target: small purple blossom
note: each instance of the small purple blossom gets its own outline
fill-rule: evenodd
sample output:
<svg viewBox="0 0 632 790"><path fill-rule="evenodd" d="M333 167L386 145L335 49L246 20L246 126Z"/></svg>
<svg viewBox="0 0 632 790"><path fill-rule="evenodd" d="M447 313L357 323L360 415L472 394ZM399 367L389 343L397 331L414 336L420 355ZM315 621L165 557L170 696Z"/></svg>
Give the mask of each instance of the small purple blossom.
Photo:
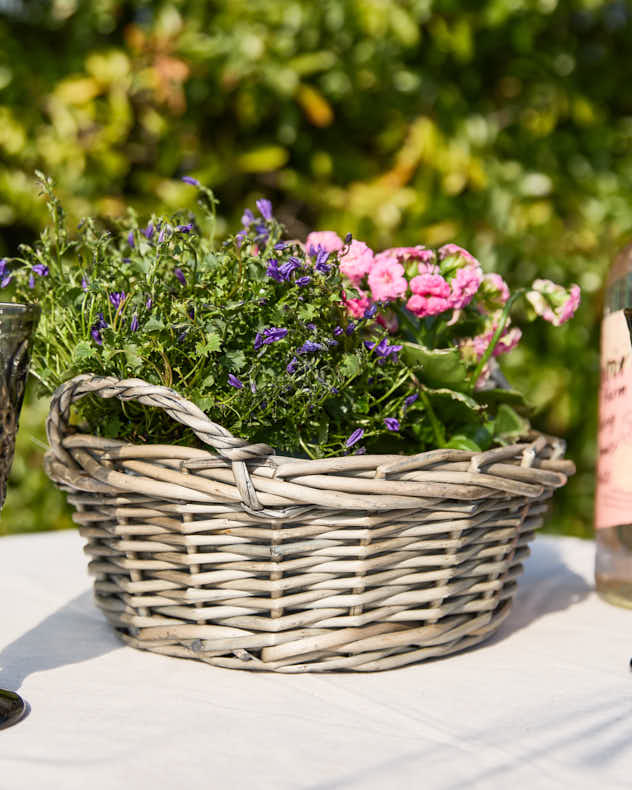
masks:
<svg viewBox="0 0 632 790"><path fill-rule="evenodd" d="M238 232L235 236L235 240L238 248L242 248L241 247L246 236L246 232L247 231L243 230Z"/></svg>
<svg viewBox="0 0 632 790"><path fill-rule="evenodd" d="M302 276L304 277L297 278L295 282L296 286L302 287L306 285L311 281L311 277L307 276Z"/></svg>
<svg viewBox="0 0 632 790"><path fill-rule="evenodd" d="M160 229L159 235L157 240L159 244L161 244L165 241L167 229L167 225L163 225Z"/></svg>
<svg viewBox="0 0 632 790"><path fill-rule="evenodd" d="M354 323L350 321L345 331L348 336L352 334L356 327Z"/></svg>
<svg viewBox="0 0 632 790"><path fill-rule="evenodd" d="M200 182L196 179L190 176L182 176L181 181L185 183L193 186L198 187L200 186Z"/></svg>
<svg viewBox="0 0 632 790"><path fill-rule="evenodd" d="M10 274L6 274L0 281L0 288L4 288L8 286L11 282L12 278Z"/></svg>
<svg viewBox="0 0 632 790"><path fill-rule="evenodd" d="M339 389L335 387L332 387L331 389L331 393L333 394L337 394L339 393Z"/></svg>
<svg viewBox="0 0 632 790"><path fill-rule="evenodd" d="M338 341L330 338L326 340L327 345L331 346L329 347L334 347L339 345Z"/></svg>
<svg viewBox="0 0 632 790"><path fill-rule="evenodd" d="M148 311L151 310L153 302L151 296L149 296L146 301L146 305L145 306Z"/></svg>
<svg viewBox="0 0 632 790"><path fill-rule="evenodd" d="M363 446L358 448L354 451L354 455L362 455L366 454L366 447Z"/></svg>
<svg viewBox="0 0 632 790"><path fill-rule="evenodd" d="M358 442L364 435L364 429L360 428L354 430L345 443L345 447L349 448Z"/></svg>
<svg viewBox="0 0 632 790"><path fill-rule="evenodd" d="M154 234L155 229L153 223L151 222L141 231L147 240L151 240Z"/></svg>
<svg viewBox="0 0 632 790"><path fill-rule="evenodd" d="M288 328L279 328L271 327L273 328L264 329L263 334L264 335L263 344L270 344L274 342L278 341L286 337L288 333Z"/></svg>
<svg viewBox="0 0 632 790"><path fill-rule="evenodd" d="M389 431L400 431L400 424L398 419L394 418L388 418L388 417L384 419L384 423L386 427Z"/></svg>
<svg viewBox="0 0 632 790"><path fill-rule="evenodd" d="M139 321L136 313L135 313L132 318L130 324L130 332L134 332L138 331L139 327Z"/></svg>
<svg viewBox="0 0 632 790"><path fill-rule="evenodd" d="M186 279L184 274L180 268L176 267L174 270L174 274L175 276L182 285L186 285Z"/></svg>
<svg viewBox="0 0 632 790"><path fill-rule="evenodd" d="M256 384L254 380L253 379L250 383L250 387L252 394L256 394L257 388L256 389Z"/></svg>
<svg viewBox="0 0 632 790"><path fill-rule="evenodd" d="M290 362L286 367L286 370L288 374L293 374L296 370L298 365L298 361L297 357L294 356Z"/></svg>
<svg viewBox="0 0 632 790"><path fill-rule="evenodd" d="M186 329L180 333L177 338L177 342L180 343L182 343L186 337L187 335L187 331Z"/></svg>
<svg viewBox="0 0 632 790"><path fill-rule="evenodd" d="M254 344L254 350L258 350L262 347L263 343L263 337L262 333L258 332L256 333Z"/></svg>
<svg viewBox="0 0 632 790"><path fill-rule="evenodd" d="M413 393L413 394L407 397L404 402L405 406L408 407L412 405L419 397L418 393Z"/></svg>
<svg viewBox="0 0 632 790"><path fill-rule="evenodd" d="M333 332L334 336L338 337L338 336L342 335L344 330L343 329L341 326L336 326L336 327Z"/></svg>
<svg viewBox="0 0 632 790"><path fill-rule="evenodd" d="M268 265L266 271L267 276L273 279L278 282L282 282L284 279L283 275L279 268L277 259L272 258L268 260Z"/></svg>
<svg viewBox="0 0 632 790"><path fill-rule="evenodd" d="M353 239L352 232L351 234L350 232L346 234L344 241L345 245L350 245Z"/></svg>
<svg viewBox="0 0 632 790"><path fill-rule="evenodd" d="M132 230L130 230L128 235L127 238L128 243L131 248L135 247L134 235Z"/></svg>
<svg viewBox="0 0 632 790"><path fill-rule="evenodd" d="M364 318L369 319L374 317L377 312L377 305L376 303L372 303L364 312Z"/></svg>
<svg viewBox="0 0 632 790"><path fill-rule="evenodd" d="M82 290L87 292L89 288L89 284L85 276L82 276L81 285Z"/></svg>
<svg viewBox="0 0 632 790"><path fill-rule="evenodd" d="M307 322L309 323L306 323L306 329L307 327L310 331L315 332L317 331L317 328L315 324L311 322Z"/></svg>
<svg viewBox="0 0 632 790"><path fill-rule="evenodd" d="M28 284L30 289L34 289L35 287L35 279L32 273L30 273L29 276L28 280Z"/></svg>
<svg viewBox="0 0 632 790"><path fill-rule="evenodd" d="M109 294L109 300L112 305L116 310L118 312L121 308L125 300L126 296L125 291L119 292L113 292Z"/></svg>
<svg viewBox="0 0 632 790"><path fill-rule="evenodd" d="M290 257L287 262L286 262L279 267L279 271L281 275L284 280L288 280L293 272L300 267L300 261L294 257Z"/></svg>
<svg viewBox="0 0 632 790"><path fill-rule="evenodd" d="M297 353L302 354L310 353L314 353L323 349L324 347L322 344L307 340L298 350L297 348Z"/></svg>
<svg viewBox="0 0 632 790"><path fill-rule="evenodd" d="M272 205L270 201L266 199L261 199L256 201L257 208L264 219L270 221L272 218Z"/></svg>
<svg viewBox="0 0 632 790"><path fill-rule="evenodd" d="M285 249L288 245L288 243L286 242L280 241L282 242L277 242L273 247L274 250L280 251Z"/></svg>
<svg viewBox="0 0 632 790"><path fill-rule="evenodd" d="M93 326L90 333L92 338L96 344L100 345L104 344L103 343L100 332L97 328Z"/></svg>
<svg viewBox="0 0 632 790"><path fill-rule="evenodd" d="M228 378L228 383L232 386L238 389L242 389L243 387L243 383L234 375L229 373Z"/></svg>
<svg viewBox="0 0 632 790"><path fill-rule="evenodd" d="M194 320L195 316L195 311L194 307L190 306L187 312L190 319L193 320Z"/></svg>
<svg viewBox="0 0 632 790"><path fill-rule="evenodd" d="M179 225L175 228L176 232L185 233L189 233L192 231L193 227L193 222L185 224Z"/></svg>
<svg viewBox="0 0 632 790"><path fill-rule="evenodd" d="M322 247L320 245L317 249L315 266L316 270L324 274L329 274L331 270L331 265L327 264L327 262L330 253Z"/></svg>
<svg viewBox="0 0 632 790"><path fill-rule="evenodd" d="M241 219L242 226L246 228L253 222L255 218L253 212L247 208L244 212Z"/></svg>
<svg viewBox="0 0 632 790"><path fill-rule="evenodd" d="M96 344L100 345L104 344L103 343L101 335L101 330L107 327L108 325L104 318L103 313L97 313L97 321L92 325L90 333L92 338Z"/></svg>
<svg viewBox="0 0 632 790"><path fill-rule="evenodd" d="M49 267L44 264L39 263L32 266L32 270L41 277L45 277L49 275Z"/></svg>

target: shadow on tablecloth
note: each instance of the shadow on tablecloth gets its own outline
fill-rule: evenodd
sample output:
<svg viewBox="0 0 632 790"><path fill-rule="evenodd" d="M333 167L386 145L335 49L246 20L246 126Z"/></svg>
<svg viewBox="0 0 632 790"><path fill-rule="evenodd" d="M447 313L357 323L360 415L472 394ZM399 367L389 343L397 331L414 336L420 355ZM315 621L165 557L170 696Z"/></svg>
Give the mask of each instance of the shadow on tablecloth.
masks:
<svg viewBox="0 0 632 790"><path fill-rule="evenodd" d="M594 589L593 585L588 583L585 578L567 565L561 553L559 545L554 537L543 535L537 537L531 545L531 556L525 560L525 571L518 579L518 588L510 615L492 637L483 643L483 647L488 646L527 626L534 621L549 614L567 609L585 599Z"/></svg>
<svg viewBox="0 0 632 790"><path fill-rule="evenodd" d="M96 610L93 600L92 589L88 589L65 604L24 634L5 647L0 653L0 686L18 691L25 679L31 674L85 661L123 647L112 629Z"/></svg>

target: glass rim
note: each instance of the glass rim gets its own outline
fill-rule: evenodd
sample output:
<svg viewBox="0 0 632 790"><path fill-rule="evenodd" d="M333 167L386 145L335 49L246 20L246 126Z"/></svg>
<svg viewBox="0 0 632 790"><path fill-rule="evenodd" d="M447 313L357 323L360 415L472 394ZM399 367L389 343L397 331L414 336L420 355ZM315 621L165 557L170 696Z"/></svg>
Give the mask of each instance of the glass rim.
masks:
<svg viewBox="0 0 632 790"><path fill-rule="evenodd" d="M35 317L40 315L41 311L40 305L35 303L27 303L29 304L20 303L0 302L0 315L16 316L14 317L23 316L21 317L31 316Z"/></svg>

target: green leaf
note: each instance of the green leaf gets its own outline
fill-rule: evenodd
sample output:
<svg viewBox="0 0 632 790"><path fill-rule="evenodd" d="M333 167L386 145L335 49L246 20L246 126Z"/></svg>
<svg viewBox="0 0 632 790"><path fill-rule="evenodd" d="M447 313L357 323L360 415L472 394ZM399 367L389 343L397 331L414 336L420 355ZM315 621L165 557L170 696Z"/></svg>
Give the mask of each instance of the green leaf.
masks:
<svg viewBox="0 0 632 790"><path fill-rule="evenodd" d="M345 354L340 362L339 369L342 374L346 379L356 375L360 371L361 365L360 361L356 355L352 354Z"/></svg>
<svg viewBox="0 0 632 790"><path fill-rule="evenodd" d="M527 403L523 394L516 390L508 389L491 389L487 390L479 390L474 392L473 396L478 402L489 406L493 406L505 403L514 407L520 407L530 409L530 405Z"/></svg>
<svg viewBox="0 0 632 790"><path fill-rule="evenodd" d="M246 357L243 351L239 349L239 350L230 351L224 354L224 365L230 370L240 370L246 365Z"/></svg>
<svg viewBox="0 0 632 790"><path fill-rule="evenodd" d="M498 409L497 416L493 422L494 436L496 440L502 444L510 444L516 442L527 434L530 428L530 422L519 415L511 407L506 404L501 404Z"/></svg>
<svg viewBox="0 0 632 790"><path fill-rule="evenodd" d="M158 318L152 315L148 320L142 327L144 331L150 332L162 330L165 326L163 322Z"/></svg>
<svg viewBox="0 0 632 790"><path fill-rule="evenodd" d="M429 349L419 344L404 341L401 356L406 365L413 369L425 383L432 387L443 387L456 389L462 391L466 390L468 386L467 370L459 352L456 348L444 349Z"/></svg>
<svg viewBox="0 0 632 790"><path fill-rule="evenodd" d="M482 448L474 441L466 436L461 434L453 435L445 446L446 448L467 450L475 452L480 452Z"/></svg>
<svg viewBox="0 0 632 790"><path fill-rule="evenodd" d="M87 341L81 341L73 348L72 358L74 362L79 362L96 356L97 352L95 347Z"/></svg>
<svg viewBox="0 0 632 790"><path fill-rule="evenodd" d="M219 351L221 347L221 338L216 332L208 335L201 341L196 344L196 353L199 355L205 355L208 353Z"/></svg>
<svg viewBox="0 0 632 790"><path fill-rule="evenodd" d="M481 421L481 413L484 408L471 397L461 392L445 388L425 390L436 416L444 423L454 423L478 425Z"/></svg>
<svg viewBox="0 0 632 790"><path fill-rule="evenodd" d="M135 371L141 368L143 364L143 360L138 351L138 346L129 342L123 347L128 365Z"/></svg>

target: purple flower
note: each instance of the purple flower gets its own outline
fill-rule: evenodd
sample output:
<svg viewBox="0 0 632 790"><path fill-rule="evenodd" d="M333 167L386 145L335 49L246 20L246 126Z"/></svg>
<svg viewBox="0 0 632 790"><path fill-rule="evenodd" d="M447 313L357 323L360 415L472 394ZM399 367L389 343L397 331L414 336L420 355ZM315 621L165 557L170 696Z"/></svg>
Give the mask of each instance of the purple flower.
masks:
<svg viewBox="0 0 632 790"><path fill-rule="evenodd" d="M288 328L277 328L273 327L268 329L264 329L263 333L264 337L262 343L263 344L270 344L286 337L288 333Z"/></svg>
<svg viewBox="0 0 632 790"><path fill-rule="evenodd" d="M195 311L194 307L189 307L188 311L188 315L191 320L194 320L195 316Z"/></svg>
<svg viewBox="0 0 632 790"><path fill-rule="evenodd" d="M364 429L358 427L349 437L345 443L346 447L349 448L355 444L363 437L364 433Z"/></svg>
<svg viewBox="0 0 632 790"><path fill-rule="evenodd" d="M287 364L286 370L288 374L293 374L296 370L298 365L298 361L297 357L294 356L288 365Z"/></svg>
<svg viewBox="0 0 632 790"><path fill-rule="evenodd" d="M351 335L355 329L355 325L353 322L349 322L349 323L345 331L347 335Z"/></svg>
<svg viewBox="0 0 632 790"><path fill-rule="evenodd" d="M229 374L228 377L228 383L232 386L238 389L242 389L243 387L243 383L235 376L233 374Z"/></svg>
<svg viewBox="0 0 632 790"><path fill-rule="evenodd" d="M130 230L128 235L127 238L128 243L131 248L135 248L134 235L132 230Z"/></svg>
<svg viewBox="0 0 632 790"><path fill-rule="evenodd" d="M400 427L399 419L393 418L385 418L384 423L386 427L389 431L399 431Z"/></svg>
<svg viewBox="0 0 632 790"><path fill-rule="evenodd" d="M330 347L334 347L339 345L338 341L334 339L327 339L326 342Z"/></svg>
<svg viewBox="0 0 632 790"><path fill-rule="evenodd" d="M151 297L150 295L147 299L146 304L146 308L148 311L151 310L153 302Z"/></svg>
<svg viewBox="0 0 632 790"><path fill-rule="evenodd" d="M366 454L366 448L364 447L359 447L361 448L357 448L354 452L354 455L362 455Z"/></svg>
<svg viewBox="0 0 632 790"><path fill-rule="evenodd" d="M322 350L324 347L322 344L307 340L298 350L297 348L297 353L301 354L312 353Z"/></svg>
<svg viewBox="0 0 632 790"><path fill-rule="evenodd" d="M190 176L182 176L181 181L187 184L198 187L200 186L200 182L196 179Z"/></svg>
<svg viewBox="0 0 632 790"><path fill-rule="evenodd" d="M332 387L331 389L331 393L333 394L337 394L339 393L339 389L335 387Z"/></svg>
<svg viewBox="0 0 632 790"><path fill-rule="evenodd" d="M185 224L179 225L175 228L176 232L184 233L188 233L192 231L193 227L193 223L189 223Z"/></svg>
<svg viewBox="0 0 632 790"><path fill-rule="evenodd" d="M89 285L89 284L85 276L82 276L81 285L82 290L84 291L88 291Z"/></svg>
<svg viewBox="0 0 632 790"><path fill-rule="evenodd" d="M241 220L242 226L247 227L255 220L253 212L247 208L242 216Z"/></svg>
<svg viewBox="0 0 632 790"><path fill-rule="evenodd" d="M242 230L235 235L235 238L238 249L239 248L241 247L246 236L246 231Z"/></svg>
<svg viewBox="0 0 632 790"><path fill-rule="evenodd" d="M163 225L160 230L160 232L157 240L159 244L161 244L165 241L166 235L167 226Z"/></svg>
<svg viewBox="0 0 632 790"><path fill-rule="evenodd" d="M268 221L272 219L272 206L270 201L265 199L261 199L256 201L256 205L260 213L264 219Z"/></svg>
<svg viewBox="0 0 632 790"><path fill-rule="evenodd" d="M315 268L320 272L324 274L328 274L331 270L331 265L327 264L327 262L330 253L322 247L320 245L317 249Z"/></svg>
<svg viewBox="0 0 632 790"><path fill-rule="evenodd" d="M277 242L273 247L274 250L280 251L284 249L288 246L287 242Z"/></svg>
<svg viewBox="0 0 632 790"><path fill-rule="evenodd" d="M311 281L311 277L307 276L302 276L304 277L297 278L295 282L296 286L302 287L306 285Z"/></svg>
<svg viewBox="0 0 632 790"><path fill-rule="evenodd" d="M256 392L257 390L255 381L251 381L250 383L250 387L252 394L256 394Z"/></svg>
<svg viewBox="0 0 632 790"><path fill-rule="evenodd" d="M279 271L281 275L284 280L288 280L291 275L293 271L300 267L300 261L294 257L290 257L287 262L283 264L279 267Z"/></svg>
<svg viewBox="0 0 632 790"><path fill-rule="evenodd" d="M183 342L187 335L187 331L186 329L180 333L177 338L177 342L179 343Z"/></svg>
<svg viewBox="0 0 632 790"><path fill-rule="evenodd" d="M112 305L118 312L123 304L126 297L125 292L113 292L109 294L109 300Z"/></svg>
<svg viewBox="0 0 632 790"><path fill-rule="evenodd" d="M30 273L29 276L28 280L28 284L30 289L34 289L35 287L35 279L32 273Z"/></svg>
<svg viewBox="0 0 632 790"><path fill-rule="evenodd" d="M138 318L136 313L135 313L132 318L130 324L130 331L135 332L139 329L139 323Z"/></svg>
<svg viewBox="0 0 632 790"><path fill-rule="evenodd" d="M310 331L315 332L317 331L317 328L315 324L311 322L310 322L306 324L306 326Z"/></svg>
<svg viewBox="0 0 632 790"><path fill-rule="evenodd" d="M180 268L176 267L174 271L175 276L181 284L186 285L186 279L184 274Z"/></svg>
<svg viewBox="0 0 632 790"><path fill-rule="evenodd" d="M93 325L90 332L91 336L95 343L102 346L102 339L100 330L105 329L108 325L104 318L103 313L97 313L97 321Z"/></svg>
<svg viewBox="0 0 632 790"><path fill-rule="evenodd" d="M49 275L49 268L45 264L37 264L33 265L32 270L41 277L45 277Z"/></svg>
<svg viewBox="0 0 632 790"><path fill-rule="evenodd" d="M282 282L284 278L278 266L277 259L271 258L268 262L268 266L266 272L267 276L273 279L278 282Z"/></svg>
<svg viewBox="0 0 632 790"><path fill-rule="evenodd" d="M338 336L342 335L344 330L340 326L336 326L336 327L333 332L334 336L338 337Z"/></svg>
<svg viewBox="0 0 632 790"><path fill-rule="evenodd" d="M261 333L257 332L254 343L254 350L258 350L262 347L263 343L263 336Z"/></svg>
<svg viewBox="0 0 632 790"><path fill-rule="evenodd" d="M405 406L408 407L414 403L418 398L419 397L418 393L414 393L406 398L404 402Z"/></svg>
<svg viewBox="0 0 632 790"><path fill-rule="evenodd" d="M351 234L350 232L346 234L344 241L345 245L350 245L353 239L352 232Z"/></svg>
<svg viewBox="0 0 632 790"><path fill-rule="evenodd" d="M2 258L1 260L0 258L0 277L4 276L7 273L8 263L6 258Z"/></svg>
<svg viewBox="0 0 632 790"><path fill-rule="evenodd" d="M152 222L150 222L147 226L146 228L141 231L147 240L151 240L154 234L154 226Z"/></svg>
<svg viewBox="0 0 632 790"><path fill-rule="evenodd" d="M368 341L364 341L364 345L369 351L373 351L379 358L386 358L397 353L402 350L402 345L389 345L387 339L383 338L379 343Z"/></svg>
<svg viewBox="0 0 632 790"><path fill-rule="evenodd" d="M374 302L364 311L364 318L368 319L374 317L377 312L377 306Z"/></svg>

